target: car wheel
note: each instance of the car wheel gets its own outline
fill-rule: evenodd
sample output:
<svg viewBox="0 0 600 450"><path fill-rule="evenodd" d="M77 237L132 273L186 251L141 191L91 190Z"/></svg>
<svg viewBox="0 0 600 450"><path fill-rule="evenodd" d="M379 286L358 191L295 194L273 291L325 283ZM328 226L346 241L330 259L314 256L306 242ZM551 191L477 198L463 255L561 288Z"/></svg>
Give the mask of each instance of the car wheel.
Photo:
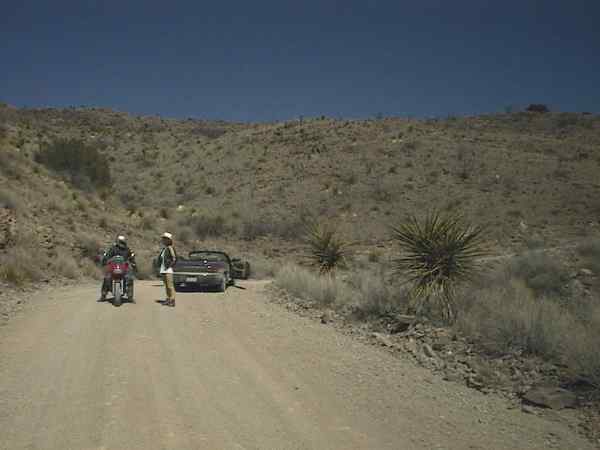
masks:
<svg viewBox="0 0 600 450"><path fill-rule="evenodd" d="M218 287L219 292L225 292L227 287L227 277L225 276L223 276L220 284Z"/></svg>

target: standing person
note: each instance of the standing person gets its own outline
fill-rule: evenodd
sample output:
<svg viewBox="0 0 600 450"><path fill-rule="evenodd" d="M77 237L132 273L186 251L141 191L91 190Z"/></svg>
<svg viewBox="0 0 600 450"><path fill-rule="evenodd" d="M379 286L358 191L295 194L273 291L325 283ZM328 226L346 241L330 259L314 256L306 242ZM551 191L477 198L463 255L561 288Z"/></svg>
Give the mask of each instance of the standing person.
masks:
<svg viewBox="0 0 600 450"><path fill-rule="evenodd" d="M175 307L175 291L173 277L173 267L177 259L176 251L173 246L173 237L171 233L165 232L161 237L161 241L162 249L158 259L158 265L160 268L160 273L163 279L165 285L167 298L164 304L167 306Z"/></svg>

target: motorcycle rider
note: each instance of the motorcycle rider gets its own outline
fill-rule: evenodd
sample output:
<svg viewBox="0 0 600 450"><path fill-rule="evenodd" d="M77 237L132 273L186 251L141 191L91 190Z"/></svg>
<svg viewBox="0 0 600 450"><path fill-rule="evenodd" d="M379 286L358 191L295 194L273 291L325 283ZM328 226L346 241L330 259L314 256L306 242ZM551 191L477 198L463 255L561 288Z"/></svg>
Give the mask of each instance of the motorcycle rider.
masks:
<svg viewBox="0 0 600 450"><path fill-rule="evenodd" d="M125 261L129 263L130 266L134 271L136 266L135 255L128 246L126 239L123 235L119 235L111 248L105 252L102 258L102 266L106 266L109 260L115 256L119 256L123 257ZM108 272L105 273L101 289L101 296L99 300L101 302L106 300L106 296L111 287L111 274Z"/></svg>

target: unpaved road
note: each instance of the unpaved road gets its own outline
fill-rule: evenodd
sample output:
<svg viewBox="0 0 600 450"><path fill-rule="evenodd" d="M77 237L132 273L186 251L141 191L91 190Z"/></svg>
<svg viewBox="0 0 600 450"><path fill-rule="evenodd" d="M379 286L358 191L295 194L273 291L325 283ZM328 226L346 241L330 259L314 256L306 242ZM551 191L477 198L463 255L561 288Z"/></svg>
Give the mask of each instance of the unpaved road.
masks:
<svg viewBox="0 0 600 450"><path fill-rule="evenodd" d="M421 368L374 347L364 345L325 326L297 316L264 299L262 282L244 282L245 290L232 288L225 293L179 294L176 310L156 304L164 291L155 281L138 284L138 303L115 308L107 303L96 303L97 286L84 286L60 294L55 290L31 299L28 309L0 329L0 449L113 450L284 449L486 449L588 449L593 447L565 425L509 408L504 400L442 381Z"/></svg>

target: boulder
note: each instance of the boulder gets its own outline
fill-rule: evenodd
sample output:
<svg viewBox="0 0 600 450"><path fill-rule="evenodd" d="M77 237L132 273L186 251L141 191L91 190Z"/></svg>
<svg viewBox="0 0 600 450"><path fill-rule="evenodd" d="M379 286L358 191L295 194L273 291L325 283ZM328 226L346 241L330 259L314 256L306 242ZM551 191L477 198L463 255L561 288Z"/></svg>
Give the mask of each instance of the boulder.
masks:
<svg viewBox="0 0 600 450"><path fill-rule="evenodd" d="M577 398L575 394L567 390L557 387L538 386L527 391L523 396L523 400L529 404L541 407L555 409L574 408L577 403Z"/></svg>

